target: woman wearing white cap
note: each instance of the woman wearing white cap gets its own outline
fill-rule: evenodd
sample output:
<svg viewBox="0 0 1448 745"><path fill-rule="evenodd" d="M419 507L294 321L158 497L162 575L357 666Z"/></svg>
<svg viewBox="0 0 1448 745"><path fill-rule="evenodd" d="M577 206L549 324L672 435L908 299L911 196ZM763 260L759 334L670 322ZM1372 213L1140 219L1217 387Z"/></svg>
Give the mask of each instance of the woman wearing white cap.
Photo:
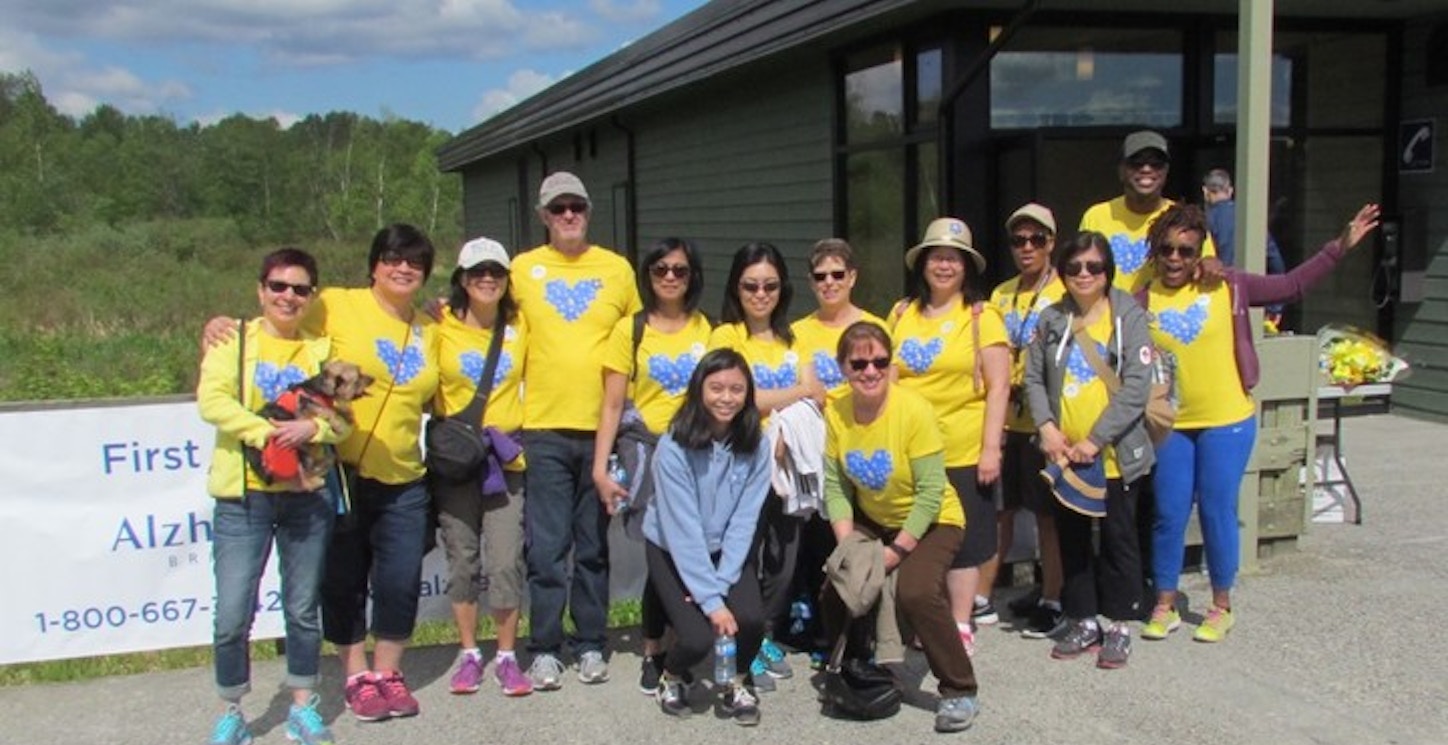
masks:
<svg viewBox="0 0 1448 745"><path fill-rule="evenodd" d="M496 626L497 642L494 676L505 696L523 696L534 689L514 655L525 578L523 548L524 457L520 454L483 478L454 483L430 471L429 483L437 507L443 547L449 564L449 596L462 647L450 686L453 694L470 694L480 689L485 665L476 641L479 596L486 590ZM481 420L490 437L516 439L523 423L521 382L528 331L509 290L510 259L501 244L483 237L464 243L450 281L450 296L441 316L437 337L440 383L434 406L435 416L457 415L472 402L484 374L494 334L501 328L503 336Z"/></svg>
<svg viewBox="0 0 1448 745"><path fill-rule="evenodd" d="M915 389L933 405L943 433L947 476L960 499L966 515L965 535L947 577L953 615L964 647L973 654L975 639L971 618L982 565L996 554L995 508L987 487L1000 477L1005 416L1009 401L1010 361L1007 330L999 310L983 302L982 274L985 268L985 257L973 247L971 231L962 220L946 217L930 222L922 242L905 253L911 295L897 305L891 316L892 334L898 342L894 358L901 386Z"/></svg>

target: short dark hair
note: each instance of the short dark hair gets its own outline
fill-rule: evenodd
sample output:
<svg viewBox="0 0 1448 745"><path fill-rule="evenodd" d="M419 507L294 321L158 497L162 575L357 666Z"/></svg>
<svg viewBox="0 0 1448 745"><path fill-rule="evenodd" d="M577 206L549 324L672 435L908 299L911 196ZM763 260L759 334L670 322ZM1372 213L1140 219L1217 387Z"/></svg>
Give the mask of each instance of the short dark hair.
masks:
<svg viewBox="0 0 1448 745"><path fill-rule="evenodd" d="M1168 236L1174 231L1185 231L1196 232L1204 243L1208 234L1205 213L1200 207L1192 204L1177 203L1168 208L1152 222L1147 235L1147 246L1153 257L1160 246L1167 242Z"/></svg>
<svg viewBox="0 0 1448 745"><path fill-rule="evenodd" d="M745 317L739 297L739 286L744 270L755 264L765 262L773 266L780 277L779 300L769 319L771 329L775 336L792 346L794 339L788 320L793 291L784 257L776 247L768 242L757 241L748 243L735 252L728 277L720 319L721 323L739 323L745 321Z"/></svg>
<svg viewBox="0 0 1448 745"><path fill-rule="evenodd" d="M683 238L669 237L655 242L640 260L639 267L638 280L644 311L651 312L657 310L658 300L653 290L649 269L670 253L679 250L683 251L690 269L689 281L684 296L685 310L691 313L697 309L704 289L704 276L700 255L693 243Z"/></svg>
<svg viewBox="0 0 1448 745"><path fill-rule="evenodd" d="M893 354L893 344L888 332L875 323L862 320L852 324L841 334L836 351L836 360L842 370L845 369L849 353L857 344L868 341L874 341L878 343L886 350L887 354Z"/></svg>
<svg viewBox="0 0 1448 745"><path fill-rule="evenodd" d="M318 286L319 280L319 272L316 260L311 254L299 248L293 247L282 247L265 255L261 262L258 282L265 282L273 270L280 268L295 266L300 267L308 273L310 284L314 287Z"/></svg>
<svg viewBox="0 0 1448 745"><path fill-rule="evenodd" d="M463 319L470 310L470 298L464 284L464 278L467 270L460 267L454 270L450 276L448 300L449 309L457 319ZM505 324L513 322L517 316L517 304L511 293L511 283L510 278L505 269L504 281L508 282L498 304L498 310ZM491 264L501 267L497 262L485 261L478 265Z"/></svg>
<svg viewBox="0 0 1448 745"><path fill-rule="evenodd" d="M710 426L712 418L703 401L703 388L705 380L713 374L730 369L738 369L744 374L747 387L744 405L730 423L726 443L734 453L752 453L759 445L761 436L761 417L755 402L755 385L747 361L739 352L729 348L719 348L706 353L694 369L688 384L684 403L671 421L668 432L678 444L689 449L708 448L713 440Z"/></svg>
<svg viewBox="0 0 1448 745"><path fill-rule="evenodd" d="M918 256L913 266L909 268L907 275L907 299L915 302L922 310L929 299L930 292L924 276L928 262L926 258L931 248L925 248ZM971 256L960 250L951 248L961 254L964 267L962 287L963 306L987 299L983 288L979 286L982 278Z"/></svg>
<svg viewBox="0 0 1448 745"><path fill-rule="evenodd" d="M1058 276L1064 279L1067 275L1065 268L1070 261L1081 254L1094 248L1102 254L1106 270L1105 274L1108 288L1113 284L1116 271L1116 265L1110 242L1102 233L1087 230L1078 234L1069 242L1058 244L1053 264Z"/></svg>
<svg viewBox="0 0 1448 745"><path fill-rule="evenodd" d="M820 240L815 244L809 257L809 265L811 269L815 268L823 259L832 257L840 259L848 270L858 269L854 258L852 248L846 240L832 237Z"/></svg>
<svg viewBox="0 0 1448 745"><path fill-rule="evenodd" d="M396 223L383 228L376 233L372 242L368 258L368 271L370 276L384 254L395 254L407 260L420 260L424 265L424 279L430 277L434 264L436 250L428 237L419 229L411 225L403 223Z"/></svg>

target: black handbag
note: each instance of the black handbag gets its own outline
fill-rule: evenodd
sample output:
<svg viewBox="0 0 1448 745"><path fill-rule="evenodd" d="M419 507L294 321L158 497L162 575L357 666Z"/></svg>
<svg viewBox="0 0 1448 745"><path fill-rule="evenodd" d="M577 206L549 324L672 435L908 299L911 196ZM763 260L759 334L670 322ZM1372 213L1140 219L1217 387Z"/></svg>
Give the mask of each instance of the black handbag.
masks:
<svg viewBox="0 0 1448 745"><path fill-rule="evenodd" d="M876 720L892 717L900 711L903 694L892 673L887 669L875 663L860 659L843 659L848 633L847 627L837 641L825 671L822 697L826 715L857 720ZM858 622L853 618L850 623Z"/></svg>
<svg viewBox="0 0 1448 745"><path fill-rule="evenodd" d="M463 410L450 417L433 416L429 421L425 431L425 464L429 474L449 482L460 483L478 478L490 454L489 444L483 432L482 419L500 355L506 324L503 314L499 311L481 378L472 400Z"/></svg>

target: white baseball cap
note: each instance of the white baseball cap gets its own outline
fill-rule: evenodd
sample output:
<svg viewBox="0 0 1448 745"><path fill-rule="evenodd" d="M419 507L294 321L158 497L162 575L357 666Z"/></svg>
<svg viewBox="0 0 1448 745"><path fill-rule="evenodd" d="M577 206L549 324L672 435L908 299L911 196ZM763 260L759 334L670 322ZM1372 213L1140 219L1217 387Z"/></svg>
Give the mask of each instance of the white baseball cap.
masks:
<svg viewBox="0 0 1448 745"><path fill-rule="evenodd" d="M510 259L504 247L498 242L485 237L479 237L466 242L462 247L458 257L457 266L461 269L470 269L488 261L496 262L506 269L510 267Z"/></svg>

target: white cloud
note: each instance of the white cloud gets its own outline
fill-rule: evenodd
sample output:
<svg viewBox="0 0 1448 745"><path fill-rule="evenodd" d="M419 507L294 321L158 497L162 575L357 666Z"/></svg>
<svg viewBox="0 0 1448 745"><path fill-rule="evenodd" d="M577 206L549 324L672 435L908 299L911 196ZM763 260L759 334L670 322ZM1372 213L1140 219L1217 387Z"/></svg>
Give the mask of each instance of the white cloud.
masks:
<svg viewBox="0 0 1448 745"><path fill-rule="evenodd" d="M0 30L0 70L13 73L30 69L41 82L47 100L61 113L75 117L84 117L101 103L108 103L127 113L149 114L161 111L170 103L192 97L189 87L177 80L146 81L129 70L115 66L96 66L82 54L56 51L47 47L33 34Z"/></svg>
<svg viewBox="0 0 1448 745"><path fill-rule="evenodd" d="M589 0L589 6L594 12L607 21L622 23L640 23L650 21L656 18L661 12L661 3L657 0L634 0L630 2L618 2L614 0Z"/></svg>
<svg viewBox="0 0 1448 745"><path fill-rule="evenodd" d="M474 122L481 122L555 83L559 78L527 68L514 71L509 77L505 87L492 89L485 92L472 110ZM567 72L561 77L567 77Z"/></svg>
<svg viewBox="0 0 1448 745"><path fill-rule="evenodd" d="M212 126L230 117L239 115L256 120L275 119L281 129L287 129L305 117L293 112L275 109L265 112L242 112L231 110L221 110L217 109L194 117L195 122L204 127Z"/></svg>

